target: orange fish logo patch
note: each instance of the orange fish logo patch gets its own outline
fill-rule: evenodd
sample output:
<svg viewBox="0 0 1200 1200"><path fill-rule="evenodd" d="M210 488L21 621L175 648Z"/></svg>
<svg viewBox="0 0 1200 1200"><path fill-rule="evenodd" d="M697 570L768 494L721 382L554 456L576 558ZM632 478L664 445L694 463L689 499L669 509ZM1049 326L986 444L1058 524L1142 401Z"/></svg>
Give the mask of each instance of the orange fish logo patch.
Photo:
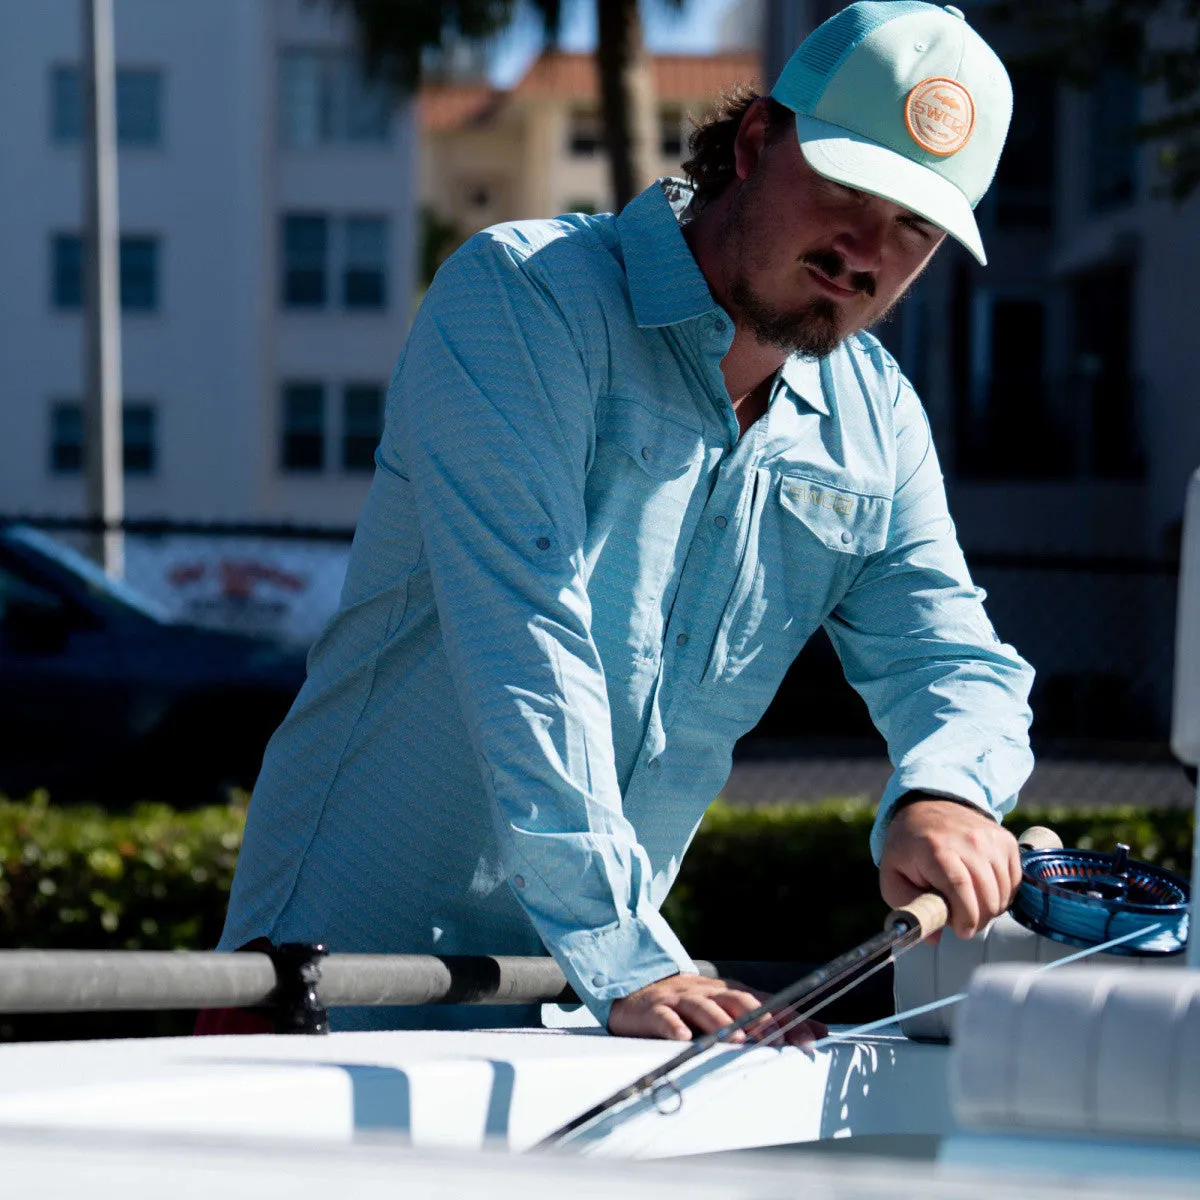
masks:
<svg viewBox="0 0 1200 1200"><path fill-rule="evenodd" d="M970 93L960 82L940 77L933 77L920 81L908 94L905 106L905 119L909 133L918 144L935 155L946 156L953 154L964 146L972 134L975 118L975 106Z"/></svg>

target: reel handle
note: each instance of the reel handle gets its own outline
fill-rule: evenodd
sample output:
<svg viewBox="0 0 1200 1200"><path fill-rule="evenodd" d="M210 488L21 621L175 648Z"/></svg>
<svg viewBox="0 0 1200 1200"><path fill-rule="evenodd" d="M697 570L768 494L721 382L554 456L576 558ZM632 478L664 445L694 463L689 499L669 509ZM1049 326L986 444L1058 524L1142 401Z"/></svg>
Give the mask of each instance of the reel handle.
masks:
<svg viewBox="0 0 1200 1200"><path fill-rule="evenodd" d="M940 930L949 922L949 911L945 900L936 892L926 892L916 897L912 901L889 912L885 922L884 930L890 930L899 922L920 929L920 939L924 940ZM1017 839L1021 850L1049 850L1062 848L1062 841L1053 830L1042 826L1032 826L1024 831Z"/></svg>

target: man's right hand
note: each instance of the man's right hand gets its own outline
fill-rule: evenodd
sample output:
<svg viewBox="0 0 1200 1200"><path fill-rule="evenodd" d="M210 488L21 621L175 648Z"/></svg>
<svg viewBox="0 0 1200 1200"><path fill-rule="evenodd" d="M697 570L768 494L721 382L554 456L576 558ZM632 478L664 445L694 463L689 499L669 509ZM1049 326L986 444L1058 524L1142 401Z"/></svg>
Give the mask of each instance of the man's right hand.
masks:
<svg viewBox="0 0 1200 1200"><path fill-rule="evenodd" d="M690 1041L696 1034L713 1032L760 1006L767 997L734 982L690 974L678 974L654 982L614 1002L611 1006L608 1027L611 1033L624 1036ZM744 1031L737 1031L729 1039L733 1044L747 1041L747 1033L756 1040L766 1040L791 1018L786 1012L777 1020L767 1015ZM822 1023L810 1020L798 1023L786 1032L786 1041L796 1045L807 1045L826 1034L828 1029Z"/></svg>

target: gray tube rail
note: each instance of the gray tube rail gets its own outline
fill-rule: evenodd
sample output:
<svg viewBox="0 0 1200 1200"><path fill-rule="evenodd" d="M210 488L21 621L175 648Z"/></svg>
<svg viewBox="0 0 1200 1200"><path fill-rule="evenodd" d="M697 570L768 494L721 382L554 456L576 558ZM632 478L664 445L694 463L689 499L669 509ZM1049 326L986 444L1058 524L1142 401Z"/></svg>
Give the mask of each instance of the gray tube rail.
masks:
<svg viewBox="0 0 1200 1200"><path fill-rule="evenodd" d="M263 952L82 951L0 950L0 1009L1 1013L135 1011L270 1006L274 1000L276 973L270 957ZM578 1001L554 959L547 957L332 954L320 960L319 998L324 1006L454 1004L525 1004ZM731 967L748 968L736 977L752 984L755 964L722 964L723 974L732 975ZM703 975L717 976L718 966L704 961L696 964ZM788 969L784 964L758 964L769 975Z"/></svg>

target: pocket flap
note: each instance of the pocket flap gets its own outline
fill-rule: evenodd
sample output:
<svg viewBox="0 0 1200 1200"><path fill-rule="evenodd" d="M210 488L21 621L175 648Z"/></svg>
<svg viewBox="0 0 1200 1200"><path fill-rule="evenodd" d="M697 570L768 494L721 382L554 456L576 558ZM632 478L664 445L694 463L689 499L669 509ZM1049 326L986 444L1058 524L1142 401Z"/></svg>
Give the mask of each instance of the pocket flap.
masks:
<svg viewBox="0 0 1200 1200"><path fill-rule="evenodd" d="M780 480L780 502L784 509L800 520L815 537L830 549L846 554L865 555L879 552L886 544L892 502L890 498L863 494L833 487L824 482L789 474Z"/></svg>
<svg viewBox="0 0 1200 1200"><path fill-rule="evenodd" d="M703 451L702 432L653 411L636 401L610 397L601 404L597 417L597 438L615 441L651 477L663 479L679 476Z"/></svg>

